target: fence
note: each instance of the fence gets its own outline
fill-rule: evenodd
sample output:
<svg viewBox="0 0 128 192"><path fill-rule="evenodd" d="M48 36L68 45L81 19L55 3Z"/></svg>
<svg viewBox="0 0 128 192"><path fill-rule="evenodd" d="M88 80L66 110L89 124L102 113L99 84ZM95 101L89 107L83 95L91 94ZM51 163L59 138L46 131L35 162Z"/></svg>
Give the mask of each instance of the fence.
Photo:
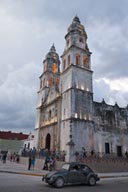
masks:
<svg viewBox="0 0 128 192"><path fill-rule="evenodd" d="M75 153L76 157L76 161L87 163L98 162L96 163L105 162L121 162L128 163L128 156L124 154L125 155L119 156L118 156L114 153L108 154L102 153L86 152L86 155L83 155L83 153L81 154L80 152L76 152L78 153Z"/></svg>
<svg viewBox="0 0 128 192"><path fill-rule="evenodd" d="M29 150L27 149L23 149L21 153L21 156L24 157L31 157L29 156L34 157L40 159L44 159L49 156L54 157L56 160L61 161L65 161L65 155L66 155L64 151L50 151L43 149L38 150L34 149Z"/></svg>

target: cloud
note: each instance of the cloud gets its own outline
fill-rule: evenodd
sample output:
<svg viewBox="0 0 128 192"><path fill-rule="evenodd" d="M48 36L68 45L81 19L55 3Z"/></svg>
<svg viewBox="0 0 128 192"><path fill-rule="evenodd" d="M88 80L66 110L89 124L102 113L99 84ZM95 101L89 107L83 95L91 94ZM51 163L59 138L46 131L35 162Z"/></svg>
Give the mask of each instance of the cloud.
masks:
<svg viewBox="0 0 128 192"><path fill-rule="evenodd" d="M54 2L50 2L46 0L0 0L0 43L1 41L0 50L0 69L1 73L0 78L0 92L2 93L0 96L0 129L11 129L28 131L34 129L36 113L37 92L39 87L39 80L38 78L42 72L42 61L54 42L57 51L60 56L63 52L65 45L65 41L64 37L67 32L67 28L71 24L73 17L77 14L85 27L88 37L88 43L89 47L92 52L92 70L94 70L93 82L94 90L94 99L97 101L101 101L103 97L107 102L113 104L117 101L121 105L125 106L128 102L127 78L128 74L127 66L128 58L128 47L127 43L128 31L128 15L127 11L128 3L126 0L102 1L104 0L74 0L73 2L69 2L69 0L54 0Z"/></svg>
<svg viewBox="0 0 128 192"><path fill-rule="evenodd" d="M92 59L92 67L94 71L94 96L95 100L99 100L99 102L102 98L106 98L105 99L108 104L114 104L116 101L120 106L125 107L128 103L128 85L127 87L128 75L127 65L128 59L128 44L127 46L128 27L126 24L128 21L128 17L122 18L122 22L121 26L120 24L116 22L112 24L110 19L107 18L105 19L100 18L99 20L94 20L94 18L91 18L91 23L87 23L88 27L89 40L88 41L90 45L90 49L93 50Z"/></svg>
<svg viewBox="0 0 128 192"><path fill-rule="evenodd" d="M7 129L11 128L9 127L23 129L25 125L28 130L34 129L35 119L36 106L37 94L36 96L37 88L37 83L35 79L38 75L39 70L37 70L37 68L36 64L32 63L28 63L22 68L14 71L9 74L8 77L4 83L0 88L0 92L2 93L0 96L0 104L1 108L0 113L0 117L1 127Z"/></svg>
<svg viewBox="0 0 128 192"><path fill-rule="evenodd" d="M128 88L127 83L128 85L128 78L118 79L116 80L104 78L99 78L94 80L94 100L97 101L101 102L104 97L105 100L107 104L113 105L117 102L120 107L126 107L128 103Z"/></svg>
<svg viewBox="0 0 128 192"><path fill-rule="evenodd" d="M128 60L128 45L126 44L128 33L128 28L125 24L127 20L128 23L128 17L122 21L123 25L115 24L111 25L111 23L108 19L104 20L99 20L95 22L93 20L89 27L90 37L89 36L90 42L90 46L93 51L92 58L92 65L94 66L94 70L96 75L95 77L99 76L103 77L105 76L110 78L127 77L128 75L128 70L123 70L126 68L126 64Z"/></svg>

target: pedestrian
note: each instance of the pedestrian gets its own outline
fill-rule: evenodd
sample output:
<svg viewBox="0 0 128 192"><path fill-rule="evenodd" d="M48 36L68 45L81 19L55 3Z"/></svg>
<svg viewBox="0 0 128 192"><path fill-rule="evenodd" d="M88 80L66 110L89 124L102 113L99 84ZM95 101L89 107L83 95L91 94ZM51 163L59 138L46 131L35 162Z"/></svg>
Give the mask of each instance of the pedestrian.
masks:
<svg viewBox="0 0 128 192"><path fill-rule="evenodd" d="M20 155L16 154L16 162L19 163L19 159L20 161L19 157L19 156Z"/></svg>
<svg viewBox="0 0 128 192"><path fill-rule="evenodd" d="M49 163L49 171L53 171L55 166L55 158L53 157L51 157Z"/></svg>
<svg viewBox="0 0 128 192"><path fill-rule="evenodd" d="M7 154L5 152L2 157L3 164L4 163L6 163Z"/></svg>
<svg viewBox="0 0 128 192"><path fill-rule="evenodd" d="M128 152L126 150L125 155L127 159L128 156Z"/></svg>
<svg viewBox="0 0 128 192"><path fill-rule="evenodd" d="M44 165L43 170L48 170L48 164L50 159L48 158L50 157L46 157Z"/></svg>
<svg viewBox="0 0 128 192"><path fill-rule="evenodd" d="M33 171L34 170L35 164L35 157L33 157L31 161L31 165Z"/></svg>
<svg viewBox="0 0 128 192"><path fill-rule="evenodd" d="M82 148L83 152L83 158L86 158L86 150L83 146Z"/></svg>
<svg viewBox="0 0 128 192"><path fill-rule="evenodd" d="M32 161L31 157L29 157L28 162L28 170L32 169L31 168L31 165Z"/></svg>
<svg viewBox="0 0 128 192"><path fill-rule="evenodd" d="M80 154L80 159L82 160L86 158L86 150L83 146Z"/></svg>
<svg viewBox="0 0 128 192"><path fill-rule="evenodd" d="M91 150L91 157L95 156L94 155L94 150Z"/></svg>

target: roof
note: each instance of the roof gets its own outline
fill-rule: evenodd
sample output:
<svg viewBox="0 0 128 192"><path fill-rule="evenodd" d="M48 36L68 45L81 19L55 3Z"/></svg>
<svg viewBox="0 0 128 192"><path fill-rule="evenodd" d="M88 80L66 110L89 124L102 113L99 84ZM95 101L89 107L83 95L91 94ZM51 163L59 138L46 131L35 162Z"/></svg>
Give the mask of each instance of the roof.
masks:
<svg viewBox="0 0 128 192"><path fill-rule="evenodd" d="M23 140L27 139L29 135L27 134L23 134L22 132L18 133L14 133L10 131L0 131L0 139L13 140Z"/></svg>

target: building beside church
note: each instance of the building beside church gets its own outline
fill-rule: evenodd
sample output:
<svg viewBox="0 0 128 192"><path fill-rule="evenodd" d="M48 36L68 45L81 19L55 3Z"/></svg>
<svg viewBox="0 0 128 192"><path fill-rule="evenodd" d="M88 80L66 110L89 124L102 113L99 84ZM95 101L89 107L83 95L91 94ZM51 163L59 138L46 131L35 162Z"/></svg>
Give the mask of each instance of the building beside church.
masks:
<svg viewBox="0 0 128 192"><path fill-rule="evenodd" d="M19 153L19 152L21 149L24 143L24 140L28 138L28 134L23 134L22 132L18 133L13 132L9 131L0 131L0 152L6 152L15 153Z"/></svg>
<svg viewBox="0 0 128 192"><path fill-rule="evenodd" d="M49 150L66 151L66 161L70 161L74 159L74 153L81 150L83 146L88 151L94 150L96 152L108 154L114 154L118 156L122 156L128 148L128 106L125 108L120 108L116 102L115 105L108 105L105 101L99 102L93 101L93 72L91 68L91 53L87 44L87 35L84 27L77 16L75 16L65 35L65 48L60 60L60 58L56 51L55 46L53 45L43 61L43 71L40 77L40 87L38 93L37 116L35 130L35 142L37 148L46 148Z"/></svg>

